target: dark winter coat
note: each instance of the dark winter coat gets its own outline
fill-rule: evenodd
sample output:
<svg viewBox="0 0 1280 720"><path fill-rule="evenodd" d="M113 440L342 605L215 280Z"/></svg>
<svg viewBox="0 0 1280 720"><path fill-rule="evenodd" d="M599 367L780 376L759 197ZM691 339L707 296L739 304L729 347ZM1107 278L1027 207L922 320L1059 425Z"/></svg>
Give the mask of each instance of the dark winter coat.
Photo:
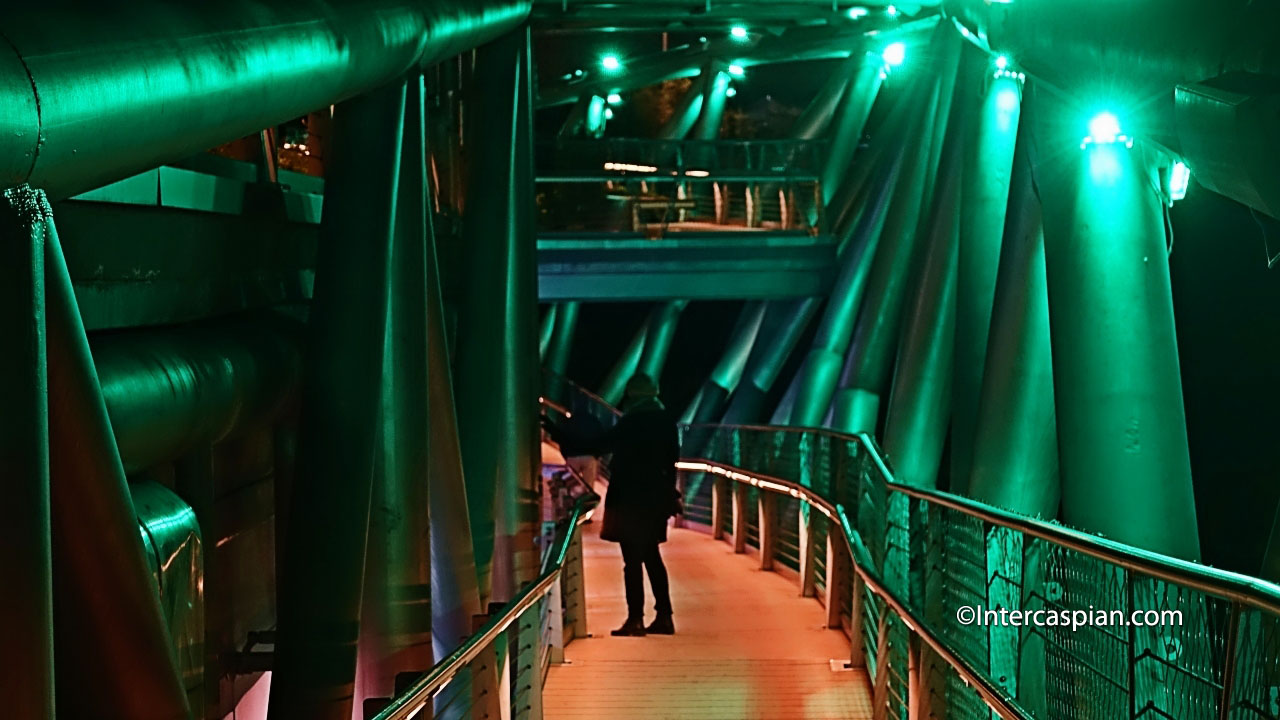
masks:
<svg viewBox="0 0 1280 720"><path fill-rule="evenodd" d="M679 457L679 440L675 420L656 398L640 401L620 418L613 428L593 438L564 438L564 431L552 433L562 445L568 440L578 451L593 455L611 454L609 487L604 502L604 518L600 538L615 542L666 542L667 519L679 510L679 494L676 488L675 464Z"/></svg>

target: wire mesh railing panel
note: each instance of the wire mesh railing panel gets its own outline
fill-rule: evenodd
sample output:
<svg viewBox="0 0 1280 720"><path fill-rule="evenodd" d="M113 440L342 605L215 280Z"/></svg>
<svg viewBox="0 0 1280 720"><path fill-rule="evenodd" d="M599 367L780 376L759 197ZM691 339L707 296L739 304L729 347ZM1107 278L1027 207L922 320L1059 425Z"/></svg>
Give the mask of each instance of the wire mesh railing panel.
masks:
<svg viewBox="0 0 1280 720"><path fill-rule="evenodd" d="M800 506L800 501L792 497L786 496L778 500L778 538L775 548L774 560L793 570L799 570L801 553L800 544L800 524L799 520Z"/></svg>
<svg viewBox="0 0 1280 720"><path fill-rule="evenodd" d="M1065 542L1053 538L1075 536L1053 525L1016 517L972 502L907 489L893 483L869 439L794 428L717 427L704 431L708 440L693 456L759 476L795 483L844 506L857 541L865 548L869 570L919 618L923 618L949 652L1030 717L1060 720L1247 718L1280 719L1280 621L1270 608L1280 607L1280 592L1272 586L1204 568L1193 569L1148 553L1089 539ZM894 717L905 691L895 686L905 674L907 630L873 593L866 591L859 637L874 682L878 676L889 717ZM954 666L935 658L921 670L931 715L962 718L985 715L986 703L961 681ZM826 583L825 521L812 522L817 586L821 595ZM972 612L967 623L956 614L963 607ZM850 600L841 598L841 610L848 616Z"/></svg>

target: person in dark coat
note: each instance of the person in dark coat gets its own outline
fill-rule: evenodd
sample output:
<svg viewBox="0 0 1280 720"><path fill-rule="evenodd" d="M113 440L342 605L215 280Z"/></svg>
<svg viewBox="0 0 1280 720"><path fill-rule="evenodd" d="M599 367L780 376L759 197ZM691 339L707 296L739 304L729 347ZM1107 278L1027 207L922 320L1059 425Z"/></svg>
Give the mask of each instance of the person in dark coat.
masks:
<svg viewBox="0 0 1280 720"><path fill-rule="evenodd" d="M621 409L624 413L613 428L591 438L574 437L569 428L557 426L547 420L548 432L557 443L593 455L612 454L609 485L604 502L604 516L600 538L620 544L624 563L624 582L628 613L627 621L611 634L621 636L674 633L668 576L658 546L667 540L667 519L680 512L680 495L676 488L675 464L679 456L679 438L675 420L659 400L657 384L645 374L637 374L628 381ZM647 569L658 617L647 628L644 623L644 573Z"/></svg>

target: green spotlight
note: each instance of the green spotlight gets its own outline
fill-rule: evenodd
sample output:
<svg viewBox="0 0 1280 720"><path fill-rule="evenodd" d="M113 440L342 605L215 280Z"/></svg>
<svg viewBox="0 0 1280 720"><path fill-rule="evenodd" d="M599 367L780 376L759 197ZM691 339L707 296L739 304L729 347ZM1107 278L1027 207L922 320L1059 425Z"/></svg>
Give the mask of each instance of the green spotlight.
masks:
<svg viewBox="0 0 1280 720"><path fill-rule="evenodd" d="M849 19L856 20L866 16L869 14L869 10L864 7L852 7L847 12Z"/></svg>
<svg viewBox="0 0 1280 720"><path fill-rule="evenodd" d="M900 66L905 60L906 49L904 44L900 42L896 42L889 45L883 50L882 56L886 65L891 66Z"/></svg>
<svg viewBox="0 0 1280 720"><path fill-rule="evenodd" d="M731 98L736 96L737 92L736 88L730 86L725 93L726 97Z"/></svg>
<svg viewBox="0 0 1280 720"><path fill-rule="evenodd" d="M742 26L733 26L730 32L732 38L739 40L744 40L748 39L748 31L746 27Z"/></svg>
<svg viewBox="0 0 1280 720"><path fill-rule="evenodd" d="M998 70L1003 70L1007 69L1009 62L1008 58L1004 55L999 55L995 61L995 65Z"/></svg>
<svg viewBox="0 0 1280 720"><path fill-rule="evenodd" d="M741 65L737 64L731 64L728 68L728 72L731 76L739 78L743 77L745 73L744 69Z"/></svg>
<svg viewBox="0 0 1280 720"><path fill-rule="evenodd" d="M607 71L613 72L621 69L621 61L617 55L609 54L602 57L600 63L602 68Z"/></svg>
<svg viewBox="0 0 1280 720"><path fill-rule="evenodd" d="M1121 128L1118 118L1110 112L1105 111L1096 115L1089 123L1089 133L1085 143L1104 144L1113 144L1126 139L1121 133Z"/></svg>
<svg viewBox="0 0 1280 720"><path fill-rule="evenodd" d="M886 9L886 13L891 17L896 17L898 14L898 10L895 5L889 5Z"/></svg>
<svg viewBox="0 0 1280 720"><path fill-rule="evenodd" d="M614 112L612 108L606 108L603 115L606 120L612 120L614 116Z"/></svg>
<svg viewBox="0 0 1280 720"><path fill-rule="evenodd" d="M1191 170L1184 162L1177 162L1171 167L1170 180L1170 202L1185 199L1189 187L1191 176Z"/></svg>
<svg viewBox="0 0 1280 720"><path fill-rule="evenodd" d="M607 97L607 102L612 105L619 104L622 102L622 98L620 94L615 92L616 93L610 93Z"/></svg>

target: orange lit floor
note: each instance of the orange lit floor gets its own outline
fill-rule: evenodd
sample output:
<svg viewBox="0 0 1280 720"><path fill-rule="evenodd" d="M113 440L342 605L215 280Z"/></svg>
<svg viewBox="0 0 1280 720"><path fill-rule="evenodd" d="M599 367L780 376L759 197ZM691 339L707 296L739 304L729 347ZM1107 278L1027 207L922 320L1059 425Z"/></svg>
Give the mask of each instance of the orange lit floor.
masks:
<svg viewBox="0 0 1280 720"><path fill-rule="evenodd" d="M595 719L600 720L710 720L871 719L870 689L864 671L833 671L831 659L848 657L848 642L841 632L824 628L825 613L817 601L799 596L794 578L760 570L755 554L735 555L727 544L695 530L675 529L661 549L671 578L677 635L619 639L608 635L626 617L618 546L598 539L599 521L583 527L590 638L576 640L566 648L567 664L552 667L543 693L547 720ZM647 598L650 621L653 613L651 598Z"/></svg>

